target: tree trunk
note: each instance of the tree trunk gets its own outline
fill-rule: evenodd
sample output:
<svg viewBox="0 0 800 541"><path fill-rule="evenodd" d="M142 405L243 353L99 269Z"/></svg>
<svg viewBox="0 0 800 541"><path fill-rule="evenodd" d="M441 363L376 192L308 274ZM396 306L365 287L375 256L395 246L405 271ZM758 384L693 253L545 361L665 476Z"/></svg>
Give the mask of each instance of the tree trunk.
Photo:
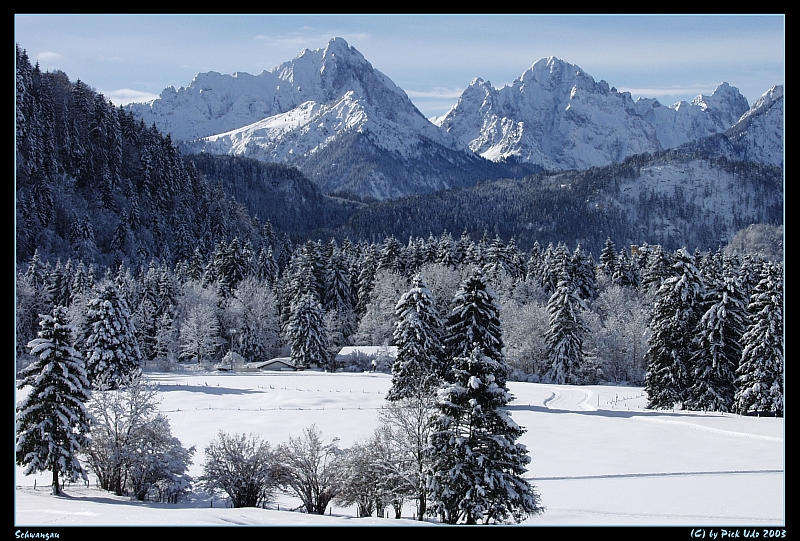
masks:
<svg viewBox="0 0 800 541"><path fill-rule="evenodd" d="M425 516L427 507L426 496L424 491L421 491L418 497L418 508L417 521L423 521Z"/></svg>
<svg viewBox="0 0 800 541"><path fill-rule="evenodd" d="M53 465L52 471L53 475L52 486L52 495L60 495L61 493L58 478L58 470L56 465Z"/></svg>

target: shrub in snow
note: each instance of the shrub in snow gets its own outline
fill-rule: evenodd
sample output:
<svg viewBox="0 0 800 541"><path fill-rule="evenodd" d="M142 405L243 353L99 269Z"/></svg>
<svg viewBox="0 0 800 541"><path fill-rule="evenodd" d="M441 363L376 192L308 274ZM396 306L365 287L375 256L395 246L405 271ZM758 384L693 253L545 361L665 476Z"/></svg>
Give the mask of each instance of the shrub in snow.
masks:
<svg viewBox="0 0 800 541"><path fill-rule="evenodd" d="M242 356L235 352L228 351L223 358L221 362L221 366L233 369L240 368L244 366L245 360Z"/></svg>
<svg viewBox="0 0 800 541"><path fill-rule="evenodd" d="M128 451L127 486L134 497L139 500L151 500L171 503L175 503L191 490L191 478L187 472L195 447L184 448L179 440L172 435L168 418L159 414L141 428L134 446Z"/></svg>
<svg viewBox="0 0 800 541"><path fill-rule="evenodd" d="M263 506L272 501L277 485L275 456L268 442L263 441L255 435L235 434L231 436L221 431L205 450L206 460L203 466L203 473L199 479L203 487L210 491L221 490L227 493L234 507L256 507Z"/></svg>
<svg viewBox="0 0 800 541"><path fill-rule="evenodd" d="M24 370L18 388L32 387L29 394L16 408L16 464L26 467L24 471L25 475L43 471L51 471L53 476L52 485L53 494L60 494L59 475L73 482L80 478L87 479L86 473L78 459L78 454L89 442L88 437L90 418L84 403L89 399L88 384L83 360L73 347L73 330L67 323L66 310L57 305L49 315L41 315L39 337L27 343L31 354L37 359Z"/></svg>
<svg viewBox="0 0 800 541"><path fill-rule="evenodd" d="M382 452L379 456L386 457L378 463L384 483L395 497L414 498L417 504L416 515L417 520L423 520L427 511L427 477L431 458L426 452L429 437L433 429L435 396L426 389L421 389L411 396L400 400L389 402L380 411Z"/></svg>
<svg viewBox="0 0 800 541"><path fill-rule="evenodd" d="M339 458L343 452L337 447L338 439L334 439L328 442L323 441L321 431L313 424L304 430L302 435L278 446L276 450L277 460L277 474L281 488L286 492L297 497L302 501L307 513L324 514L328 504L336 496L339 483Z"/></svg>
<svg viewBox="0 0 800 541"><path fill-rule="evenodd" d="M339 460L340 469L336 493L335 502L343 506L356 505L358 517L369 517L377 508L379 517L388 500L383 482L385 478L381 469L381 449L380 434L376 434L370 439L364 442L358 442L348 449L344 450Z"/></svg>
<svg viewBox="0 0 800 541"><path fill-rule="evenodd" d="M150 499L173 502L190 489L191 478L186 473L195 448L185 449L177 438L172 436L168 420L157 411L157 387L143 381L139 372L111 388L104 386L102 381L93 396L89 408L95 420L91 432L92 441L86 449L87 462L102 488L118 495L129 493L141 500Z"/></svg>

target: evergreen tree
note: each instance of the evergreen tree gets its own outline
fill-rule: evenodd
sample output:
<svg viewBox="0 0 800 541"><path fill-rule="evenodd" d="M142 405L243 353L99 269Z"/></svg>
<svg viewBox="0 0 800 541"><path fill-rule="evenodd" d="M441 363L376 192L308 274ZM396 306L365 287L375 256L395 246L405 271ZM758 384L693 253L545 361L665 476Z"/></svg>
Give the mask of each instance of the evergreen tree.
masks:
<svg viewBox="0 0 800 541"><path fill-rule="evenodd" d="M741 414L767 414L783 416L784 406L784 344L783 339L784 329L783 306L783 269L780 265L772 263L763 263L761 279L752 292L748 309L750 323L742 339L743 348L741 361L737 373L735 403L735 410Z"/></svg>
<svg viewBox="0 0 800 541"><path fill-rule="evenodd" d="M487 285L481 273L476 270L462 284L453 299L450 315L447 320L444 339L445 357L448 362L457 357L468 357L476 345L489 358L496 359L502 357L503 342L498 310L494 293ZM448 367L445 371L445 379L449 380L452 376Z"/></svg>
<svg viewBox="0 0 800 541"><path fill-rule="evenodd" d="M722 283L710 292L712 303L701 319L695 333L691 363L694 371L694 382L687 399L687 405L690 409L727 412L732 410L734 400L736 371L741 358L742 349L740 343L746 321L746 309L740 283L731 275L722 279Z"/></svg>
<svg viewBox="0 0 800 541"><path fill-rule="evenodd" d="M72 328L68 325L65 307L56 306L49 315L41 316L39 337L28 343L31 355L37 356L37 360L23 371L22 378L17 388L30 387L30 392L16 407L16 464L26 467L24 471L26 475L37 472L51 471L53 476L52 485L53 494L61 494L59 475L70 481L89 478L78 460L78 454L89 442L88 436L90 419L85 403L89 400L88 383L83 360L73 347L74 340Z"/></svg>
<svg viewBox="0 0 800 541"><path fill-rule="evenodd" d="M396 358L392 367L392 386L387 395L387 399L393 401L412 396L422 389L428 390L434 386L443 375L442 361L443 349L440 341L441 323L431 294L421 276L417 274L412 281L412 288L400 298L395 308L395 321L394 342L398 349Z"/></svg>
<svg viewBox="0 0 800 541"><path fill-rule="evenodd" d="M614 242L608 237L601 252L599 260L598 271L609 277L611 277L616 269L617 263L617 251Z"/></svg>
<svg viewBox="0 0 800 541"><path fill-rule="evenodd" d="M612 283L624 287L636 287L638 283L638 279L634 268L633 263L626 250L622 249L619 254L616 261L616 267L611 275Z"/></svg>
<svg viewBox="0 0 800 541"><path fill-rule="evenodd" d="M114 388L125 378L139 369L142 356L137 342L129 308L127 303L114 284L107 283L99 289L96 297L88 301L87 324L91 330L85 342L85 355L88 379L92 386L102 385Z"/></svg>
<svg viewBox="0 0 800 541"><path fill-rule="evenodd" d="M580 311L585 306L578 295L577 288L565 271L559 280L556 290L548 301L547 309L549 316L549 327L545 337L547 344L547 354L549 367L547 376L550 381L561 384L577 384L582 382L581 373L583 366L584 355L583 348L583 336L586 332L586 328L581 318Z"/></svg>
<svg viewBox="0 0 800 541"><path fill-rule="evenodd" d="M70 287L72 278L71 265L69 269L65 268L58 260L55 266L48 275L46 287L46 295L49 307L58 306L66 306L70 305L71 295Z"/></svg>
<svg viewBox="0 0 800 541"><path fill-rule="evenodd" d="M328 348L329 342L322 309L316 297L310 293L306 293L292 306L287 328L287 332L291 345L291 359L297 368L306 368L314 365L321 366L328 366Z"/></svg>
<svg viewBox="0 0 800 541"><path fill-rule="evenodd" d="M570 262L575 286L580 298L586 300L591 300L597 297L597 286L595 272L595 266L591 254L583 250L579 242L574 251Z"/></svg>
<svg viewBox="0 0 800 541"><path fill-rule="evenodd" d="M370 295L374 286L375 278L377 270L377 262L373 250L368 250L364 257L357 280L358 284L357 292L356 313L362 317L366 312L367 306L370 301Z"/></svg>
<svg viewBox="0 0 800 541"><path fill-rule="evenodd" d="M387 269L393 272L400 272L401 258L402 245L393 235L385 239L378 256L377 263L377 269L380 270Z"/></svg>
<svg viewBox="0 0 800 541"><path fill-rule="evenodd" d="M663 251L662 246L658 245L651 248L647 257L646 267L643 273L641 281L642 286L648 290L654 292L658 290L663 280L667 278L671 272L670 265L670 260L667 254Z"/></svg>
<svg viewBox="0 0 800 541"><path fill-rule="evenodd" d="M691 339L702 315L701 310L705 292L702 278L695 265L694 257L683 248L676 252L671 276L663 281L658 291L650 327L652 331L647 354L647 368L645 380L645 389L649 397L648 408L671 408L677 403L685 400L693 383L691 359L692 355Z"/></svg>
<svg viewBox="0 0 800 541"><path fill-rule="evenodd" d="M326 286L324 303L323 308L327 311L333 310L339 312L352 311L354 307L350 276L343 254L337 248L327 261L325 272L325 282Z"/></svg>
<svg viewBox="0 0 800 541"><path fill-rule="evenodd" d="M513 398L506 387L507 367L503 356L489 357L477 345L468 356L454 359L452 382L440 391L436 407L438 411L429 440L430 474L428 487L430 492L430 514L438 514L443 522L450 524L462 522L468 524L513 521L519 522L529 515L541 512L538 494L523 476L530 461L527 448L516 441L524 432L504 409Z"/></svg>

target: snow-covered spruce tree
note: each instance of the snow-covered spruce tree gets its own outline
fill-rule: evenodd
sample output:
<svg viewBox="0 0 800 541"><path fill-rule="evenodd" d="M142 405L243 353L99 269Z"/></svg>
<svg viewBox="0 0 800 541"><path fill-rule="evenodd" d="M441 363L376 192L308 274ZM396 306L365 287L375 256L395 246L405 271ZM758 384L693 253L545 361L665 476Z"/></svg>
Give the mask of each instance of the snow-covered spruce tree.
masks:
<svg viewBox="0 0 800 541"><path fill-rule="evenodd" d="M663 281L656 295L656 300L650 325L652 333L647 354L647 367L645 379L645 389L648 395L648 408L671 408L677 403L682 403L687 397L693 382L691 361L692 353L692 337L702 315L701 311L705 288L693 256L685 249L678 249L675 254L670 276Z"/></svg>
<svg viewBox="0 0 800 541"><path fill-rule="evenodd" d="M141 355L137 341L128 304L115 285L109 282L100 287L96 297L88 301L87 322L90 332L85 342L85 353L87 373L90 384L94 386L100 380L113 387L115 381L120 381L140 368Z"/></svg>
<svg viewBox="0 0 800 541"><path fill-rule="evenodd" d="M617 253L615 243L609 238L607 238L599 258L599 262L597 272L605 275L610 278L616 269L617 263Z"/></svg>
<svg viewBox="0 0 800 541"><path fill-rule="evenodd" d="M493 291L488 287L480 271L474 271L461 285L453 299L451 311L446 323L444 343L446 363L451 364L456 357L468 357L476 345L484 354L493 359L502 358L503 341L498 309ZM444 374L445 380L452 381L453 375L448 365ZM505 379L499 379L496 384L505 386ZM505 374L498 373L497 377L505 378Z"/></svg>
<svg viewBox="0 0 800 541"><path fill-rule="evenodd" d="M752 292L748 309L750 323L742 338L742 357L737 373L735 403L735 411L741 414L761 414L783 416L784 408L783 390L784 366L784 348L783 337L784 331L783 308L783 268L780 264L764 262L762 269L761 279Z"/></svg>
<svg viewBox="0 0 800 541"><path fill-rule="evenodd" d="M439 380L444 376L443 351L440 338L442 324L435 307L435 303L422 277L418 274L412 280L411 289L401 296L395 308L395 321L394 342L398 349L396 358L392 367L392 385L387 394L387 400L394 401L413 396L420 388L428 391L438 384Z"/></svg>
<svg viewBox="0 0 800 541"><path fill-rule="evenodd" d="M612 282L613 284L625 287L637 287L639 281L634 264L629 255L627 250L623 249L619 253L616 263L616 266L611 276Z"/></svg>
<svg viewBox="0 0 800 541"><path fill-rule="evenodd" d="M741 357L742 350L740 342L745 329L747 313L741 283L733 276L729 274L721 278L721 283L710 292L709 300L712 304L701 318L695 333L691 363L694 371L694 383L689 392L687 400L687 407L694 410L717 411L727 412L732 410L734 402L736 373Z"/></svg>
<svg viewBox="0 0 800 541"><path fill-rule="evenodd" d="M293 304L287 326L287 333L291 346L291 360L297 368L306 368L314 365L322 367L327 365L327 361L329 341L324 317L320 303L312 293L305 293L297 302Z"/></svg>
<svg viewBox="0 0 800 541"><path fill-rule="evenodd" d="M89 478L78 460L78 455L89 443L90 417L85 403L89 400L88 382L83 360L73 347L73 330L67 323L66 311L63 307L55 306L50 315L41 315L39 337L27 343L31 354L38 358L23 371L18 389L30 388L29 394L16 407L16 464L26 466L24 474L52 471L52 494L61 494L59 475L70 481Z"/></svg>
<svg viewBox="0 0 800 541"><path fill-rule="evenodd" d="M667 278L671 272L670 265L671 263L669 255L665 253L660 245L656 245L655 247L651 247L648 252L645 268L642 275L641 286L648 291L657 292L663 280Z"/></svg>
<svg viewBox="0 0 800 541"><path fill-rule="evenodd" d="M525 430L513 421L505 408L512 398L505 385L507 367L502 356L489 357L477 345L468 356L455 358L452 370L452 383L440 389L436 406L438 414L434 422L427 450L430 460L429 483L429 514L438 515L443 522L450 524L463 523L470 524L514 521L519 522L529 515L541 512L538 493L523 477L530 459L526 446L516 442Z"/></svg>
<svg viewBox="0 0 800 541"><path fill-rule="evenodd" d="M583 299L590 300L597 297L597 282L595 274L595 265L591 253L584 251L579 243L571 257L571 270L579 296Z"/></svg>
<svg viewBox="0 0 800 541"><path fill-rule="evenodd" d="M548 369L545 375L550 382L561 384L578 384L582 382L581 372L583 368L584 355L583 348L583 339L586 329L581 317L580 312L584 305L571 278L567 272L562 272L555 291L548 301L547 308L549 319L549 326L545 338L547 345Z"/></svg>

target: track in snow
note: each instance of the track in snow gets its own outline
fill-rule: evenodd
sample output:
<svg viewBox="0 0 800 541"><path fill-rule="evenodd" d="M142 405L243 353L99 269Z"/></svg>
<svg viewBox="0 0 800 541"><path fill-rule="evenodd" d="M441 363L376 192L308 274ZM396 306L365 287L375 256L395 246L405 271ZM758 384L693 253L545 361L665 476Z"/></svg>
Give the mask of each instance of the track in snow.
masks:
<svg viewBox="0 0 800 541"><path fill-rule="evenodd" d="M590 400L594 395L593 391L577 387L572 387L568 386L558 387L547 385L543 385L553 394L543 401L543 406L549 409L584 411L597 411L596 407L590 404Z"/></svg>

